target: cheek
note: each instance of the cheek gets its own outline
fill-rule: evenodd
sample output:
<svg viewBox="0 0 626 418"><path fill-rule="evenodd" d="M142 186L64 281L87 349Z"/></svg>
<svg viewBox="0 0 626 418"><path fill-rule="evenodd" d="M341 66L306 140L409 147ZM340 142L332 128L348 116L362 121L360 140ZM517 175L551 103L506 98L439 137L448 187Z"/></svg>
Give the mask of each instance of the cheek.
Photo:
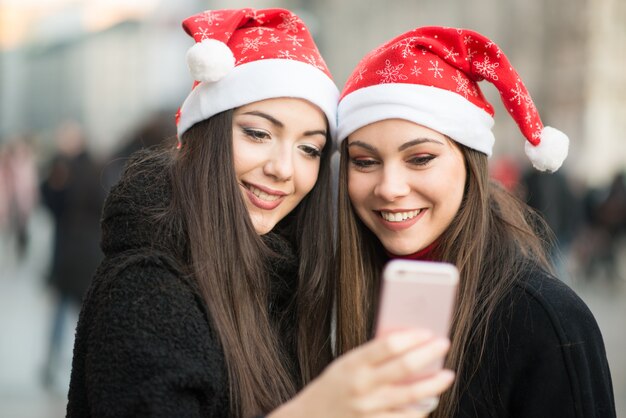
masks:
<svg viewBox="0 0 626 418"><path fill-rule="evenodd" d="M454 209L454 215L459 210L464 193L466 179L466 175L464 162L461 160L456 162L452 169L450 170L452 174L449 176L450 182L447 188L451 201L451 205Z"/></svg>
<svg viewBox="0 0 626 418"><path fill-rule="evenodd" d="M320 164L319 160L316 162L306 161L300 165L298 169L299 173L298 178L300 179L299 184L299 188L302 194L306 195L312 190L316 183L319 175Z"/></svg>
<svg viewBox="0 0 626 418"><path fill-rule="evenodd" d="M347 189L349 198L357 216L367 224L371 207L371 202L373 191L377 181L375 177L372 173L354 173L348 175L348 185Z"/></svg>
<svg viewBox="0 0 626 418"><path fill-rule="evenodd" d="M353 204L358 208L358 204L361 199L365 189L363 180L361 176L353 174L354 173L349 172L348 177L348 186L347 188L349 197Z"/></svg>
<svg viewBox="0 0 626 418"><path fill-rule="evenodd" d="M459 203L463 196L467 177L464 159L459 155L459 159L456 165L456 172L454 178L458 179L456 182L456 192L459 199Z"/></svg>
<svg viewBox="0 0 626 418"><path fill-rule="evenodd" d="M258 155L258 150L256 151L248 149L242 141L235 140L233 143L233 161L235 173L239 176L249 170L250 167L254 165L254 161L251 161L251 156Z"/></svg>

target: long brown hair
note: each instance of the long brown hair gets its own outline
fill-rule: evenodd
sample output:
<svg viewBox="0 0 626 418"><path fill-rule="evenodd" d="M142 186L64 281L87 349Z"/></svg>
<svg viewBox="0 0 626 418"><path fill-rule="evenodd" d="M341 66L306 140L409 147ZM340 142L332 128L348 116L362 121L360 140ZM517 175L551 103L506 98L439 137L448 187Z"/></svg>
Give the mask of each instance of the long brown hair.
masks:
<svg viewBox="0 0 626 418"><path fill-rule="evenodd" d="M442 395L439 408L433 412L432 417L451 417L456 413L461 395L468 380L477 370L485 350L492 319L501 301L522 277L520 273L532 266L551 271L546 251L552 240L549 230L539 215L489 178L487 157L478 151L459 145L465 161L467 178L461 207L451 223L437 241L435 259L455 264L460 272L460 284L451 333L451 346L446 363L458 376L450 390ZM347 141L344 141L340 163L338 207L339 205L337 252L338 279L337 284L337 351L340 355L371 338L379 292L381 271L387 258L380 242L357 217L348 196L347 183L348 162Z"/></svg>
<svg viewBox="0 0 626 418"><path fill-rule="evenodd" d="M332 310L332 288L329 284L333 253L332 246L332 226L328 215L332 209L330 189L330 151L332 144L329 137L323 151L317 183L307 196L272 232L279 231L294 245L298 262L297 291L282 318L296 330L297 373L290 369L285 350L279 339L277 326L272 324L268 307L269 285L267 259L274 254L255 231L235 177L232 144L232 109L195 125L185 133L183 146L178 150L172 150L170 170L172 189L172 200L166 217L180 220L180 233L187 241L184 265L197 283L208 310L209 320L215 329L224 352L229 385L231 414L237 417L246 417L268 412L293 396L299 388L318 375L331 359L330 334L330 317Z"/></svg>

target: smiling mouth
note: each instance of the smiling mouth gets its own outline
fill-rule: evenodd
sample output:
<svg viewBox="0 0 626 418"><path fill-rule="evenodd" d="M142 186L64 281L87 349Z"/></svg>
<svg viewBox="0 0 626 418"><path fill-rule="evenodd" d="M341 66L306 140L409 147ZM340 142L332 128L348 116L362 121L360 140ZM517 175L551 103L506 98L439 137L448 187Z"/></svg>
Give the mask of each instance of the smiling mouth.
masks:
<svg viewBox="0 0 626 418"><path fill-rule="evenodd" d="M259 199L268 202L274 202L283 197L283 195L275 194L270 194L256 187L246 183L243 183L243 186Z"/></svg>
<svg viewBox="0 0 626 418"><path fill-rule="evenodd" d="M386 221L391 222L401 222L412 219L419 215L423 209L419 209L417 210L408 211L402 212L395 212L379 211L380 216Z"/></svg>

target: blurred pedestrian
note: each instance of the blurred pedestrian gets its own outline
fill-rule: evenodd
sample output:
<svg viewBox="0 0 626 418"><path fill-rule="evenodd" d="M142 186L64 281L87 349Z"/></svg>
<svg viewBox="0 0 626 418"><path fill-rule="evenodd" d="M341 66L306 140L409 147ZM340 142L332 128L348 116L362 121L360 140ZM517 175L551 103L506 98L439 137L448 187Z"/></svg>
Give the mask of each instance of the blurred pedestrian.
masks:
<svg viewBox="0 0 626 418"><path fill-rule="evenodd" d="M0 147L0 231L5 231L14 241L18 261L25 255L29 242L29 232L28 227L31 216L38 202L38 176L32 140L27 136L17 136Z"/></svg>
<svg viewBox="0 0 626 418"><path fill-rule="evenodd" d="M12 190L13 184L11 166L9 162L9 151L7 145L3 143L0 146L0 233L8 233L8 227L9 229L11 214L10 216L11 208Z"/></svg>
<svg viewBox="0 0 626 418"><path fill-rule="evenodd" d="M62 368L62 342L66 332L69 312L77 310L88 287L95 269L102 257L99 242L100 233L99 222L105 192L99 181L100 167L92 158L88 152L83 131L79 123L68 121L60 125L56 134L57 153L51 161L48 173L41 187L43 202L52 215L55 227L53 243L51 267L47 283L55 293L56 305L52 320L48 349L43 374L43 382L46 387L54 386L56 373Z"/></svg>
<svg viewBox="0 0 626 418"><path fill-rule="evenodd" d="M569 273L566 268L567 258L570 252L570 247L574 238L581 228L583 215L583 203L575 195L565 175L559 171L552 173L541 172L531 168L522 175L520 191L521 196L531 208L535 209L544 219L556 238L550 248L550 257L556 268L559 276L562 280L569 281Z"/></svg>
<svg viewBox="0 0 626 418"><path fill-rule="evenodd" d="M624 272L620 272L618 254L626 236L626 173L617 171L609 184L603 187L588 189L584 199L584 226L575 239L574 250L580 274L587 280L592 280L603 275L610 283L624 278Z"/></svg>

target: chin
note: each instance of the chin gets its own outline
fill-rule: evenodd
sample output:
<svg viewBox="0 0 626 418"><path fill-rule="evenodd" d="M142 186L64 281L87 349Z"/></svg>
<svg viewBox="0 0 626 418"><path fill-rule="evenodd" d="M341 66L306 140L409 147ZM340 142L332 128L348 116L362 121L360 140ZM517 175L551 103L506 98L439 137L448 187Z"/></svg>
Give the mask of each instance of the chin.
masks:
<svg viewBox="0 0 626 418"><path fill-rule="evenodd" d="M271 232L276 225L277 224L271 216L267 216L267 214L262 214L252 212L250 214L250 218L253 226L255 230L258 235L263 235Z"/></svg>
<svg viewBox="0 0 626 418"><path fill-rule="evenodd" d="M270 232L273 228L273 226L270 227L265 225L255 225L255 230L258 235L264 235Z"/></svg>
<svg viewBox="0 0 626 418"><path fill-rule="evenodd" d="M395 242L383 243L384 248L390 253L399 256L403 256L413 254L417 252L426 247L427 246L419 243L411 242L401 242L396 240Z"/></svg>

